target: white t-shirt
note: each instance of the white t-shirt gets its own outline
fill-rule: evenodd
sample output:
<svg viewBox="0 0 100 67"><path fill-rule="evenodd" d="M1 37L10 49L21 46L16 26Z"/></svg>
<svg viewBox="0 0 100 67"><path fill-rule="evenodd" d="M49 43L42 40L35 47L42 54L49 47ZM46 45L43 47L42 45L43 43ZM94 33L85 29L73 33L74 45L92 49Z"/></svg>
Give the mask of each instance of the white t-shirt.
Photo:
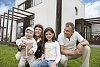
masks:
<svg viewBox="0 0 100 67"><path fill-rule="evenodd" d="M71 37L69 38L71 39L69 39L65 37L63 32L58 35L58 40L60 44L60 45L64 45L64 49L76 49L76 45L77 41L80 42L84 40L84 39L79 33L75 31Z"/></svg>
<svg viewBox="0 0 100 67"><path fill-rule="evenodd" d="M48 60L54 60L57 64L60 60L61 56L60 50L60 46L58 42L56 40L55 42L47 43L45 43L45 59Z"/></svg>

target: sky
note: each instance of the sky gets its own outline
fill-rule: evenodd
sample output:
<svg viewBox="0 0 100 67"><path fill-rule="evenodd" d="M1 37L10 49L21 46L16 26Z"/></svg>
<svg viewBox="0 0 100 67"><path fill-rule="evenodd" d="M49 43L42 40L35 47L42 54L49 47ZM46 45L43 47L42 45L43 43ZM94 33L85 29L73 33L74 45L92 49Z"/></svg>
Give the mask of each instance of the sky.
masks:
<svg viewBox="0 0 100 67"><path fill-rule="evenodd" d="M81 2L85 4L85 18L93 18L100 17L100 0L80 0Z"/></svg>
<svg viewBox="0 0 100 67"><path fill-rule="evenodd" d="M100 0L80 0L85 6L85 18L91 18L100 17ZM0 0L0 14L2 14L7 11L7 10L12 8L13 5L14 7L15 1L16 0Z"/></svg>
<svg viewBox="0 0 100 67"><path fill-rule="evenodd" d="M15 0L0 0L0 14L2 14L7 11L9 10L7 9L10 9L14 6L15 2Z"/></svg>

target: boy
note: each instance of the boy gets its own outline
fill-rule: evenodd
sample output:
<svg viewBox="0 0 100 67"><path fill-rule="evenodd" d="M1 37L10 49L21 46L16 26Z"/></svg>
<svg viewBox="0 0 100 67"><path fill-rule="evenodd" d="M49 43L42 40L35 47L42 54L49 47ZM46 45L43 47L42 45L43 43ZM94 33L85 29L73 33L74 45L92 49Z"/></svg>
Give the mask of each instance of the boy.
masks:
<svg viewBox="0 0 100 67"><path fill-rule="evenodd" d="M23 37L21 37L21 39L16 40L16 43L18 47L21 51L20 53L19 51L19 55L20 57L18 67L24 67L25 66L25 62L28 61L28 62L31 67L31 62L33 62L35 58L34 57L34 53L36 52L37 48L37 44L34 38L33 37L33 31L34 31L32 27L27 27L29 28L26 28L25 32L25 36ZM21 52L21 56L20 54Z"/></svg>

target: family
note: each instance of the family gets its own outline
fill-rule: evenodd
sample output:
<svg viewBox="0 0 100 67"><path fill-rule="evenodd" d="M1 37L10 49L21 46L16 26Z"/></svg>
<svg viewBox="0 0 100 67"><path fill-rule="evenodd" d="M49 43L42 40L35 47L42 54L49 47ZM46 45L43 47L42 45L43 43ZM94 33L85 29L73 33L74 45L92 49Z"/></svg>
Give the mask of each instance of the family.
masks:
<svg viewBox="0 0 100 67"><path fill-rule="evenodd" d="M89 67L90 51L89 42L85 39L76 31L75 31L74 27L75 28L73 23L71 22L67 22L64 27L63 33L62 31L58 36L57 39L56 39L54 30L50 27L46 27L48 28L43 29L43 26L41 24L37 24L34 26L34 30L32 27L27 27L25 30L25 36L21 37L21 38L16 40L16 44L18 47L18 51L16 55L16 58L19 62L18 67L25 67L26 60L28 62L30 67L63 67L67 67L67 64L68 60L73 59L75 59L81 56L82 56L82 63L80 67ZM60 63L60 66L59 65Z"/></svg>

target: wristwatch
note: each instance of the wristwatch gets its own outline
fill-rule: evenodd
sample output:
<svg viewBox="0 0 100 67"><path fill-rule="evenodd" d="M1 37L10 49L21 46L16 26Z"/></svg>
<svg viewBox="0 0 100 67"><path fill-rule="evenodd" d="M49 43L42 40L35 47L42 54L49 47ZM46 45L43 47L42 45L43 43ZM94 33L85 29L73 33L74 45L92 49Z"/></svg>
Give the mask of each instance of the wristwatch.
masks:
<svg viewBox="0 0 100 67"><path fill-rule="evenodd" d="M80 44L83 45L82 41Z"/></svg>

